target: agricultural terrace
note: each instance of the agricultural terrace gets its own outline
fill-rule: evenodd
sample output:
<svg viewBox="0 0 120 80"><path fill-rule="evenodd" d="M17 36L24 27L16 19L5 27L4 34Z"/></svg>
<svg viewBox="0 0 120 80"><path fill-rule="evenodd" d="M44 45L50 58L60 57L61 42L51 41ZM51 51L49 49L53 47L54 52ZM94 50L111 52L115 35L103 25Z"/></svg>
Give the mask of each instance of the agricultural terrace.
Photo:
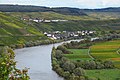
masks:
<svg viewBox="0 0 120 80"><path fill-rule="evenodd" d="M72 52L74 53L72 54L65 54L63 55L71 60L91 60L91 59L88 55L88 49L67 49Z"/></svg>
<svg viewBox="0 0 120 80"><path fill-rule="evenodd" d="M97 43L94 45L90 47L90 52L92 56L96 59L103 60L110 60L114 62L116 66L116 67L120 67L120 56L119 52L120 48L120 38L119 40L115 40L104 42Z"/></svg>

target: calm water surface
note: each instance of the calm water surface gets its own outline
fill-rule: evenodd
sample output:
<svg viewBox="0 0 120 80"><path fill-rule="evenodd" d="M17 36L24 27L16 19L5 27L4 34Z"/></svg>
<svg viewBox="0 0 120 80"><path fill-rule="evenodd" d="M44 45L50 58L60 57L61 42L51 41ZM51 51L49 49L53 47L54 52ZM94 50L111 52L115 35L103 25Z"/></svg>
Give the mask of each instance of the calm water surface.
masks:
<svg viewBox="0 0 120 80"><path fill-rule="evenodd" d="M29 71L29 73L31 80L62 80L64 79L60 77L52 70L51 61L51 52L53 45L53 44L51 44L49 45L45 45L33 47L26 48L20 49L15 50L16 55L15 59L17 62L17 68L21 69L26 68L24 67L30 68ZM56 45L56 47L61 44L64 43L64 42L60 43L58 43L54 44L55 47Z"/></svg>

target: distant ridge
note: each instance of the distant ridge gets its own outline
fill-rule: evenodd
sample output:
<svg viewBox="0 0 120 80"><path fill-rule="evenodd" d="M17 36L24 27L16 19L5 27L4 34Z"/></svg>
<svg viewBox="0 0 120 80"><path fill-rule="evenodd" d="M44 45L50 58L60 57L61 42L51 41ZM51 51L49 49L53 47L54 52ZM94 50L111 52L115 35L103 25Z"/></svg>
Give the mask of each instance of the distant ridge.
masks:
<svg viewBox="0 0 120 80"><path fill-rule="evenodd" d="M88 15L86 14L79 9L77 8L66 8L68 7L64 8L54 8L39 6L25 5L2 5L4 4L0 5L0 11L3 12L47 12L51 11L52 12L56 12L61 14L70 15L79 15L77 16L82 15Z"/></svg>
<svg viewBox="0 0 120 80"><path fill-rule="evenodd" d="M120 7L109 7L107 8L94 9L83 9L81 10L85 11L98 12L120 12Z"/></svg>

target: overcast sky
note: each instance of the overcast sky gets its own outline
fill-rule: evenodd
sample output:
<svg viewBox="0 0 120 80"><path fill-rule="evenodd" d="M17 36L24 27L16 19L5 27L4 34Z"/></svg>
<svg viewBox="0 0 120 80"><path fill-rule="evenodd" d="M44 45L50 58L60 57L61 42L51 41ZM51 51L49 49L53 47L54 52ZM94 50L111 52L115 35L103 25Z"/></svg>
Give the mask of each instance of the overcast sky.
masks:
<svg viewBox="0 0 120 80"><path fill-rule="evenodd" d="M114 7L120 7L120 0L0 0L0 4L12 4L27 5L35 5L40 6L55 7L70 7L85 8L99 8Z"/></svg>

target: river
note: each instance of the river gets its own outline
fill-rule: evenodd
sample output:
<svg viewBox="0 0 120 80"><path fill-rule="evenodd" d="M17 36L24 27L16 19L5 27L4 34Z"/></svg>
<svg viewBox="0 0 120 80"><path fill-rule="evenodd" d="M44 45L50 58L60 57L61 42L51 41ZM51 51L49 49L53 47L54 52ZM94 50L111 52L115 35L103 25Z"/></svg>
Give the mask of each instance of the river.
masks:
<svg viewBox="0 0 120 80"><path fill-rule="evenodd" d="M15 51L16 55L15 59L17 62L17 67L18 69L22 69L26 67L29 68L30 68L28 73L30 77L30 80L62 80L64 79L60 77L52 70L51 61L51 51L53 46L57 47L57 46L62 44L63 43L65 42L60 42L62 43L57 43L53 45L53 44L48 45L44 45L33 47L26 48L20 49L16 49ZM68 42L70 42L69 40Z"/></svg>

